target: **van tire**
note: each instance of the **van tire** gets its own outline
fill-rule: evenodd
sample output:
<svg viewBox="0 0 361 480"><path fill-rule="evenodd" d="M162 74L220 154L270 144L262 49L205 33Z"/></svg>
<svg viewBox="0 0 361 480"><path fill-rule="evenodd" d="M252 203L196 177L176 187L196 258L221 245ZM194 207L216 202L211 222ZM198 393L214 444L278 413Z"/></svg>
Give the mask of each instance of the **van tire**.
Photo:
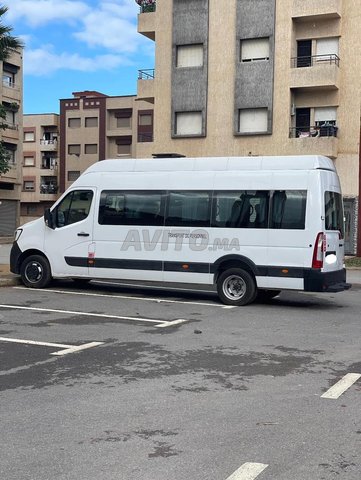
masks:
<svg viewBox="0 0 361 480"><path fill-rule="evenodd" d="M242 306L252 303L256 297L257 293L256 283L254 278L251 274L244 270L239 268L231 268L221 273L217 281L217 291L220 299L225 305Z"/></svg>
<svg viewBox="0 0 361 480"><path fill-rule="evenodd" d="M25 286L32 288L44 288L49 284L52 279L50 266L48 260L44 257L40 255L31 255L24 260L21 265L20 271L21 279Z"/></svg>

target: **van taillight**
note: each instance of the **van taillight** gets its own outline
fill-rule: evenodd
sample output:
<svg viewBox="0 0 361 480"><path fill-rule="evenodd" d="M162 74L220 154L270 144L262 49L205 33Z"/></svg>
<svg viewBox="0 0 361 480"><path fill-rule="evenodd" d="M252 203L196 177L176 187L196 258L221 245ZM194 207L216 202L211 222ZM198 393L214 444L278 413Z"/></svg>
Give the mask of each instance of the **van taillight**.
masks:
<svg viewBox="0 0 361 480"><path fill-rule="evenodd" d="M324 254L326 247L326 236L323 232L319 232L317 236L314 248L312 264L312 268L319 269L323 268L323 260Z"/></svg>

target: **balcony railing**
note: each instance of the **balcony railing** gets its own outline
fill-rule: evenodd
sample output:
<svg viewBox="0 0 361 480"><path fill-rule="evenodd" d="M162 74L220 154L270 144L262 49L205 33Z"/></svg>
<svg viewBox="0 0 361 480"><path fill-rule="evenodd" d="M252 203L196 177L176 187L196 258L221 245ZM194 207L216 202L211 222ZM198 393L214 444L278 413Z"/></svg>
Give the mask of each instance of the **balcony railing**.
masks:
<svg viewBox="0 0 361 480"><path fill-rule="evenodd" d="M307 138L330 137L337 137L338 127L333 125L323 125L321 126L314 126L300 127L290 128L289 137L292 138Z"/></svg>
<svg viewBox="0 0 361 480"><path fill-rule="evenodd" d="M20 90L20 87L18 85L11 81L5 80L3 80L3 86L9 88L16 90Z"/></svg>
<svg viewBox="0 0 361 480"><path fill-rule="evenodd" d="M50 185L42 184L40 187L40 194L57 194L58 190L58 185Z"/></svg>
<svg viewBox="0 0 361 480"><path fill-rule="evenodd" d="M156 0L135 0L136 2L140 7L140 13L144 13L155 12L156 10Z"/></svg>
<svg viewBox="0 0 361 480"><path fill-rule="evenodd" d="M155 70L153 69L146 69L144 70L139 70L138 73L138 80L149 80L154 79L155 75Z"/></svg>
<svg viewBox="0 0 361 480"><path fill-rule="evenodd" d="M6 128L12 130L18 130L18 124L10 123L6 122Z"/></svg>
<svg viewBox="0 0 361 480"><path fill-rule="evenodd" d="M291 68L309 67L317 65L330 65L334 64L339 67L340 58L335 54L330 54L326 55L319 55L307 56L291 57Z"/></svg>
<svg viewBox="0 0 361 480"><path fill-rule="evenodd" d="M55 139L48 140L42 139L40 141L40 145L57 145L57 140Z"/></svg>

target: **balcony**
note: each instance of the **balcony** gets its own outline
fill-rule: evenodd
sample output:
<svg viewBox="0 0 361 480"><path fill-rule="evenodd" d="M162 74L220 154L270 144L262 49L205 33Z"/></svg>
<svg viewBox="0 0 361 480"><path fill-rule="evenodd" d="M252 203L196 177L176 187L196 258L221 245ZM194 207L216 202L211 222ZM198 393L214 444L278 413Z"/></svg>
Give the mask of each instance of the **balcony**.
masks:
<svg viewBox="0 0 361 480"><path fill-rule="evenodd" d="M339 89L339 68L340 58L335 54L330 54L328 55L318 55L303 57L293 57L291 60L291 65L292 69L291 74L291 88L314 88Z"/></svg>
<svg viewBox="0 0 361 480"><path fill-rule="evenodd" d="M3 86L2 95L4 99L7 99L11 101L11 102L16 101L21 101L21 90L20 86L12 82L5 80L3 80Z"/></svg>
<svg viewBox="0 0 361 480"><path fill-rule="evenodd" d="M154 78L155 76L154 69L148 69L144 70L139 70L138 73L137 97L137 100L142 100L154 104Z"/></svg>
<svg viewBox="0 0 361 480"><path fill-rule="evenodd" d="M325 124L321 126L313 126L297 128L290 128L289 137L294 142L293 147L297 153L304 155L314 155L312 154L323 155L332 158L336 158L338 153L338 137L337 139L338 130L337 126Z"/></svg>
<svg viewBox="0 0 361 480"><path fill-rule="evenodd" d="M138 33L139 33L154 41L155 39L155 28L156 8L156 4L155 0L135 0L140 6L140 12L138 16Z"/></svg>
<svg viewBox="0 0 361 480"><path fill-rule="evenodd" d="M311 21L319 19L328 19L341 18L342 10L342 0L319 0L316 2L307 1L303 0L293 0L292 13L292 18L298 21Z"/></svg>
<svg viewBox="0 0 361 480"><path fill-rule="evenodd" d="M56 151L57 149L57 140L53 139L54 140L47 140L41 139L40 142L40 150L43 151Z"/></svg>
<svg viewBox="0 0 361 480"><path fill-rule="evenodd" d="M3 130L3 137L4 139L19 140L19 128L18 124L6 122L6 129Z"/></svg>

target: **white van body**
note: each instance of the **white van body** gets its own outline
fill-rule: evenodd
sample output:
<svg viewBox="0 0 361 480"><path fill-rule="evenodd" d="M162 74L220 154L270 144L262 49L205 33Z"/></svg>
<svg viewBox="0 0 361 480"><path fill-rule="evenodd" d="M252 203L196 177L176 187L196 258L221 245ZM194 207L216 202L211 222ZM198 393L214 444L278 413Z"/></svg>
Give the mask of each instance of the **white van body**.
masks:
<svg viewBox="0 0 361 480"><path fill-rule="evenodd" d="M58 200L44 218L26 224L17 230L11 256L11 271L20 275L28 287L44 287L52 278L97 279L127 279L143 281L175 282L217 285L221 300L227 304L242 305L252 302L257 294L273 297L281 290L340 291L348 289L344 264L343 213L340 183L333 162L323 156L281 156L275 157L177 158L112 160L100 161L86 170Z"/></svg>

